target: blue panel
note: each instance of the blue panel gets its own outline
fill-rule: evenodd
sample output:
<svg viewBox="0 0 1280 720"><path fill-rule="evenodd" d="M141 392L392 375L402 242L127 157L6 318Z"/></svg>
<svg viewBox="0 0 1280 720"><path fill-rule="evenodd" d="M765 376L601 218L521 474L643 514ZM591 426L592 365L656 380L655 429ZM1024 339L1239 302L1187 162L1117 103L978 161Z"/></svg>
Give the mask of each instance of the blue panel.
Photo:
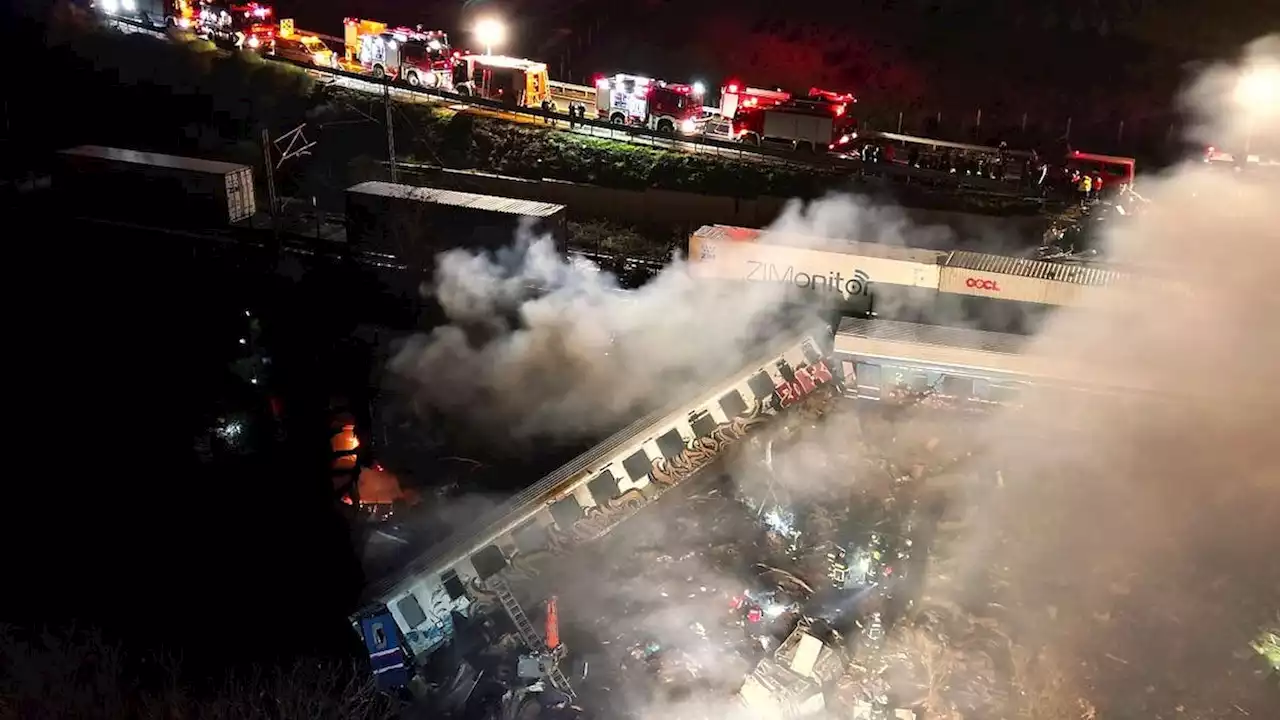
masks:
<svg viewBox="0 0 1280 720"><path fill-rule="evenodd" d="M401 645L398 627L389 611L384 611L361 619L361 631L370 659L371 671L380 690L391 691L406 685L409 679L409 670L404 649Z"/></svg>

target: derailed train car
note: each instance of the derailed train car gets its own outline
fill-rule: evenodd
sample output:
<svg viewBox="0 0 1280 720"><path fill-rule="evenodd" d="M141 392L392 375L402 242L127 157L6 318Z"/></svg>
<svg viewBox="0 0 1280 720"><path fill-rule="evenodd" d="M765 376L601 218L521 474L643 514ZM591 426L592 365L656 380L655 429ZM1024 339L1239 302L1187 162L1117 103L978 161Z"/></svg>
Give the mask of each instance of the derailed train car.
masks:
<svg viewBox="0 0 1280 720"><path fill-rule="evenodd" d="M457 635L459 624L506 605L497 601L504 578L519 574L530 556L561 552L603 535L672 488L692 478L757 428L820 388L839 384L830 361L833 334L829 326L777 340L757 359L695 397L642 418L522 492L463 531L432 548L369 589L367 606L351 620L366 647L375 676L385 690L405 688L418 666Z"/></svg>

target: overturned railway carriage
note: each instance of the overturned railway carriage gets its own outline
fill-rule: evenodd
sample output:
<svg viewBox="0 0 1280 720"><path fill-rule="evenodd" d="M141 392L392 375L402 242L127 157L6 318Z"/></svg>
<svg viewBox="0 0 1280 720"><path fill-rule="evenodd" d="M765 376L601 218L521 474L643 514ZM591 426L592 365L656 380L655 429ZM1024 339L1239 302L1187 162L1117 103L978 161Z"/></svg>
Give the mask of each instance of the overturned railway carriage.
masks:
<svg viewBox="0 0 1280 720"><path fill-rule="evenodd" d="M371 588L368 606L352 620L367 647L375 673L384 689L405 684L415 665L454 637L456 617L472 617L497 607L493 582L527 574L537 559L564 552L577 544L598 538L675 486L692 477L761 424L819 388L838 382L830 367L831 331L826 329L780 341L758 359L694 399L643 418L530 487L469 528L417 558L392 577Z"/></svg>

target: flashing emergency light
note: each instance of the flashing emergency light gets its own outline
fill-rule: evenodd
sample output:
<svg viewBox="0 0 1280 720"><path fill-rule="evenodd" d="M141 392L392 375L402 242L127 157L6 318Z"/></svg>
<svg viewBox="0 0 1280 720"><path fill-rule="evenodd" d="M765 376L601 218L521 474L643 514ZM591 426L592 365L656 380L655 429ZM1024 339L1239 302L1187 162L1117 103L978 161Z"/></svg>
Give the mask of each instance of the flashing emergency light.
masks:
<svg viewBox="0 0 1280 720"><path fill-rule="evenodd" d="M732 83L727 85L725 91L728 93L736 93L739 91L739 87L736 83Z"/></svg>
<svg viewBox="0 0 1280 720"><path fill-rule="evenodd" d="M699 81L695 81L692 85L692 89L695 94L701 95L705 94L705 85Z"/></svg>

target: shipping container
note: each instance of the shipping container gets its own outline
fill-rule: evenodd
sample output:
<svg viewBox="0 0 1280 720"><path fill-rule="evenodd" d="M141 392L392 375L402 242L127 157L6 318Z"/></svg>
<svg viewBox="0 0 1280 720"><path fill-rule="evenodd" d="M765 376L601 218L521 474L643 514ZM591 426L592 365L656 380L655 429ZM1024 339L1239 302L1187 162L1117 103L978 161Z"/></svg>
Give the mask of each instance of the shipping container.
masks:
<svg viewBox="0 0 1280 720"><path fill-rule="evenodd" d="M988 298L1061 306L1086 304L1105 297L1105 291L1125 276L1115 271L1093 266L1058 263L964 251L953 251L943 262L939 286L939 291Z"/></svg>
<svg viewBox="0 0 1280 720"><path fill-rule="evenodd" d="M387 253L412 266L429 267L438 253L455 248L492 251L513 245L522 231L528 231L530 237L551 237L561 255L566 252L567 232L566 209L563 205L370 180L347 189L346 198L347 239L351 247Z"/></svg>
<svg viewBox="0 0 1280 720"><path fill-rule="evenodd" d="M238 164L99 146L82 146L58 151L53 176L53 189L68 212L81 216L164 224L168 226L204 227L222 227L250 219L256 210L252 167Z"/></svg>

